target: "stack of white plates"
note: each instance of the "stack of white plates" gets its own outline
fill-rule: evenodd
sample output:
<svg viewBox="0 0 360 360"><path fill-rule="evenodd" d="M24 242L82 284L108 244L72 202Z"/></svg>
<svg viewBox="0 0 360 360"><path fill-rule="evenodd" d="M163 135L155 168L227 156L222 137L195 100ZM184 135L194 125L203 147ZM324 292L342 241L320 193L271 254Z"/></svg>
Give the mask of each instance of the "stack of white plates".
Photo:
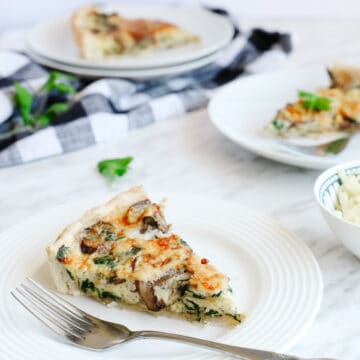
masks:
<svg viewBox="0 0 360 360"><path fill-rule="evenodd" d="M118 12L127 17L134 18L152 18L173 23L199 36L202 42L196 44L192 44L164 50L159 50L147 55L115 57L100 61L88 60L82 58L73 36L70 24L69 16L49 20L34 27L28 36L27 49L30 56L39 63L49 67L83 76L96 77L123 77L135 79L142 79L179 74L205 66L215 61L220 51L230 43L234 29L229 20L224 17L201 8L193 8L181 6L162 6L154 5L148 6L106 5L104 11Z"/></svg>

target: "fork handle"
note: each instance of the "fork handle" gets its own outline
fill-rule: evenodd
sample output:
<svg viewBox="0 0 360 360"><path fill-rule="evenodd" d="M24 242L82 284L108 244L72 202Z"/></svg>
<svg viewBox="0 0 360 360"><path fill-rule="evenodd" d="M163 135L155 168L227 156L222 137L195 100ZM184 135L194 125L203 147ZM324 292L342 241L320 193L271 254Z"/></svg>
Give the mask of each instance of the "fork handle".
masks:
<svg viewBox="0 0 360 360"><path fill-rule="evenodd" d="M192 337L169 333L154 331L139 331L134 333L134 338L155 338L173 340L180 342L187 343L200 346L237 356L245 360L301 360L300 358L276 353L268 351L252 349L243 347L234 346Z"/></svg>

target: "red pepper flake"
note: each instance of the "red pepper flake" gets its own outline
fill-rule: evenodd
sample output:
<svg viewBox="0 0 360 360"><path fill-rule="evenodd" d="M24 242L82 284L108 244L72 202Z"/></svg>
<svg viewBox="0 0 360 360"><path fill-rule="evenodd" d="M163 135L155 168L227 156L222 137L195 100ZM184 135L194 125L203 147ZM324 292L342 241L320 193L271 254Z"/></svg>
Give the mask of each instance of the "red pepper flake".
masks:
<svg viewBox="0 0 360 360"><path fill-rule="evenodd" d="M169 248L170 240L171 239L164 237L166 238L161 238L157 240L158 246L162 247L166 249Z"/></svg>
<svg viewBox="0 0 360 360"><path fill-rule="evenodd" d="M160 267L162 267L171 262L172 261L171 257L169 257L165 258L160 264Z"/></svg>
<svg viewBox="0 0 360 360"><path fill-rule="evenodd" d="M210 261L208 259L204 258L201 259L201 264L206 264Z"/></svg>

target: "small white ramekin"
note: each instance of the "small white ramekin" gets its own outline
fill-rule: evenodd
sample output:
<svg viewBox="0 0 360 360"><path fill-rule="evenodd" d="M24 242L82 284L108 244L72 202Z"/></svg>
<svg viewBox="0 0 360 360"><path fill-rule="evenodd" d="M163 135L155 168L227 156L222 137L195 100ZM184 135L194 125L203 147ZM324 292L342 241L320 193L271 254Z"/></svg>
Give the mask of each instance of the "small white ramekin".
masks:
<svg viewBox="0 0 360 360"><path fill-rule="evenodd" d="M337 191L340 185L340 180L337 174L338 169L343 169L346 174L360 174L360 161L351 161L353 162L348 162L337 165L328 169L319 175L314 185L314 194L317 202L327 223L337 238L355 255L360 258L360 225L355 224L348 221L339 216L335 212L335 207L337 200Z"/></svg>

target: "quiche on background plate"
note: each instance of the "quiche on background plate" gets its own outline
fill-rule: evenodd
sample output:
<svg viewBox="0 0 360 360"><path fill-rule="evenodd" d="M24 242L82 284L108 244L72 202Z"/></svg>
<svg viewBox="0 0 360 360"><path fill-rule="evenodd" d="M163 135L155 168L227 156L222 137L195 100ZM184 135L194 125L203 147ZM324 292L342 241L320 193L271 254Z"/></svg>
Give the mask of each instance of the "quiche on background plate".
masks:
<svg viewBox="0 0 360 360"><path fill-rule="evenodd" d="M170 48L191 43L196 43L200 41L199 37L171 23L153 19L129 19L117 13L107 13L96 7L90 5L81 8L73 14L71 21L72 29L77 43L80 48L82 56L86 59L90 59L94 60L106 58L110 56L129 55L138 55L151 52L156 49Z"/></svg>
<svg viewBox="0 0 360 360"><path fill-rule="evenodd" d="M315 93L308 93L303 91L299 91L299 98L296 102L288 104L279 110L271 123L267 125L266 129L268 133L276 136L285 138L300 137L314 137L316 138L334 134L346 135L360 130L360 67L345 65L337 65L329 68L328 72L331 82L330 86L325 88L320 89Z"/></svg>
<svg viewBox="0 0 360 360"><path fill-rule="evenodd" d="M180 236L172 232L171 227L164 218L163 203L157 204L149 200L141 185L119 194L105 204L87 211L81 219L64 229L53 244L47 247L48 258L52 276L59 291L67 294L78 295L82 293L93 297L105 303L115 302L153 313L164 312L175 314L190 320L204 321L214 318L226 319L231 324L237 324L243 320L243 315L238 313L228 277L222 273L205 258L198 256Z"/></svg>

